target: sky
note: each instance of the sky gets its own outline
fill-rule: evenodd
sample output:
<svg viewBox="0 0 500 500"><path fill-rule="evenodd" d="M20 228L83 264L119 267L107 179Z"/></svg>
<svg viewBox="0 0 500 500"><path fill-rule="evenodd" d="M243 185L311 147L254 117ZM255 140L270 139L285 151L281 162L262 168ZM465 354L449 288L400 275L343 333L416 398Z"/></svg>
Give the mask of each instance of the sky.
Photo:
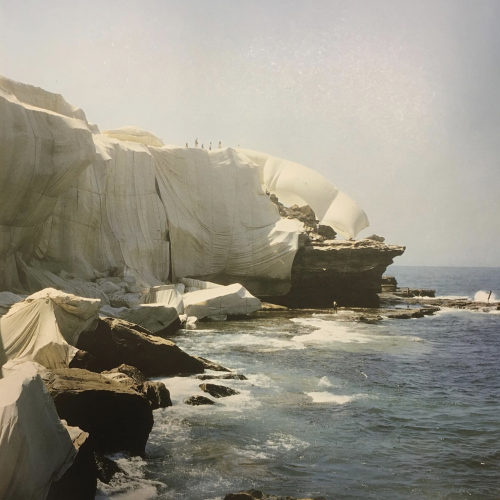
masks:
<svg viewBox="0 0 500 500"><path fill-rule="evenodd" d="M91 122L97 123L101 130L133 124L153 132L167 144L219 143L262 151L303 164L318 171L363 206L371 223L357 238L377 233L388 242L407 246L406 254L395 261L400 265L500 266L500 2L496 0L181 0L0 0L0 75L62 94L69 102L82 108Z"/></svg>

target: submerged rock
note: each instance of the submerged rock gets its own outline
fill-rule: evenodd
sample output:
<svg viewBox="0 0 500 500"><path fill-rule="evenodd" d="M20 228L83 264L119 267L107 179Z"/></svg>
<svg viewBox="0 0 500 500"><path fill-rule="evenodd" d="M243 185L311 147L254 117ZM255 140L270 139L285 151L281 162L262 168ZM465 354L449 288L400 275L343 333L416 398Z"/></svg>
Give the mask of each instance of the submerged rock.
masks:
<svg viewBox="0 0 500 500"><path fill-rule="evenodd" d="M77 347L91 353L96 359L100 371L109 370L125 363L136 367L149 377L174 375L182 373L203 373L204 369L203 363L195 357L189 355L171 341L155 336L143 328L119 319L105 318L100 320L97 327L94 331L81 333Z"/></svg>
<svg viewBox="0 0 500 500"><path fill-rule="evenodd" d="M248 490L244 491L241 491L237 493L230 493L225 495L224 500L325 500L324 497L307 498L303 498L299 499L293 497L287 496L282 496L270 495L257 490Z"/></svg>
<svg viewBox="0 0 500 500"><path fill-rule="evenodd" d="M204 380L220 379L229 380L249 380L244 375L240 374L236 374L230 373L232 374L220 375L213 375L205 374L196 376L197 379Z"/></svg>
<svg viewBox="0 0 500 500"><path fill-rule="evenodd" d="M123 469L114 461L104 456L94 452L94 455L97 473L97 477L102 483L109 484L111 480L116 473L124 473Z"/></svg>
<svg viewBox="0 0 500 500"><path fill-rule="evenodd" d="M202 384L199 386L201 390L208 393L212 396L216 398L226 397L240 394L239 392L226 386L222 386L214 384L206 383L208 384Z"/></svg>
<svg viewBox="0 0 500 500"><path fill-rule="evenodd" d="M205 405L214 405L215 403L214 401L204 396L191 396L184 401L185 404L196 406Z"/></svg>
<svg viewBox="0 0 500 500"><path fill-rule="evenodd" d="M99 374L79 369L58 369L45 374L46 385L54 401L59 416L67 421L69 425L77 426L90 434L89 440L92 444L93 450L102 453L110 453L122 451L127 451L135 455L143 454L153 423L153 417L151 405L145 397L126 385L110 380Z"/></svg>

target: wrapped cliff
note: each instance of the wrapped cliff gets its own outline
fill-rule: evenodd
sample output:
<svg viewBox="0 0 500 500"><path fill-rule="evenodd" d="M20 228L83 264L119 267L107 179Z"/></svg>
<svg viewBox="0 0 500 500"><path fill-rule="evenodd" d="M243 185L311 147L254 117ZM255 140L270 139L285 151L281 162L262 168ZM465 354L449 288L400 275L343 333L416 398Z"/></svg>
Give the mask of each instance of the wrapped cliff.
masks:
<svg viewBox="0 0 500 500"><path fill-rule="evenodd" d="M300 287L305 262L320 257L316 264L337 269L329 279L337 279L344 260L337 251L326 264L321 252L312 254L310 249L301 250L299 262L295 255L307 239L303 223L294 218L283 218L265 192L276 194L284 204L309 205L320 223L347 238L353 238L368 225L368 218L358 205L317 172L298 164L255 151L226 148L213 151L164 145L158 137L136 127L125 127L100 133L96 126L88 122L83 111L67 103L60 95L0 77L0 290L23 294L51 287L84 297L100 299L106 306L111 294L123 296L123 303L110 306L130 305L130 295L146 296L151 288L191 278L227 285L238 283L258 297L282 297ZM370 290L395 255L402 253L374 241L370 252L362 252L343 269L342 283L355 274L355 289L364 286L364 276L370 276ZM345 286L339 286L325 295L339 297ZM361 259L361 268L352 266ZM320 284L303 288L311 290Z"/></svg>

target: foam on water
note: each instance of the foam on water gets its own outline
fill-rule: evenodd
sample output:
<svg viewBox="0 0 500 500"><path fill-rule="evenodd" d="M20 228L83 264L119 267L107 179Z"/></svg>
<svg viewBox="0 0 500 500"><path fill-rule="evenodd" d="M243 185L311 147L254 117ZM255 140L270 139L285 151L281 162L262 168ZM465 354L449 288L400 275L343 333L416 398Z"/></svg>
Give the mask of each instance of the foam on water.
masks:
<svg viewBox="0 0 500 500"><path fill-rule="evenodd" d="M332 403L336 404L341 405L351 402L356 396L339 395L335 395L328 392L310 392L306 393L313 401L315 403Z"/></svg>
<svg viewBox="0 0 500 500"><path fill-rule="evenodd" d="M291 321L300 325L316 328L316 330L309 334L294 336L291 341L303 344L319 344L331 342L350 343L366 343L372 340L371 336L356 332L350 328L332 321L327 321L316 318L292 318Z"/></svg>
<svg viewBox="0 0 500 500"><path fill-rule="evenodd" d="M487 291L480 290L475 293L474 297L474 301L477 302L488 302L488 297L490 292L488 291ZM490 303L498 302L498 300L496 297L495 293L491 293L491 296L489 300Z"/></svg>
<svg viewBox="0 0 500 500"><path fill-rule="evenodd" d="M126 457L120 454L110 456L111 459L115 460L120 467L125 472L115 474L109 485L99 481L96 500L106 500L111 498L114 500L148 500L157 497L158 493L158 488L166 486L163 482L146 480L144 468L147 464L141 457Z"/></svg>

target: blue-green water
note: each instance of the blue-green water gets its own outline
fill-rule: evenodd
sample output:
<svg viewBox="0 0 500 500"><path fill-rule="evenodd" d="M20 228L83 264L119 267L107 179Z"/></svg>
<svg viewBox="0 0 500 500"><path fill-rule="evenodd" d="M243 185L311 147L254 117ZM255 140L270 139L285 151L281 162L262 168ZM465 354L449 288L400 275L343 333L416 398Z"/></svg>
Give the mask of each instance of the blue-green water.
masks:
<svg viewBox="0 0 500 500"><path fill-rule="evenodd" d="M500 487L500 315L446 309L432 317L410 320L384 320L371 324L348 321L349 311L340 311L338 315L305 313L261 316L242 321L202 323L195 329L183 330L173 339L188 352L207 357L246 375L249 380L219 382L240 391L240 395L218 400L217 406L193 407L181 403L190 395L203 394L197 386L202 382L192 377L164 379L172 394L174 407L155 411L155 426L151 434L145 460L119 460L135 477L102 489L112 498L131 499L155 498L196 500L221 498L228 492L251 488L299 497L322 496L328 499L499 499ZM480 289L500 291L500 269L479 276L476 269L467 271L434 268L394 268L389 270L403 286L433 286L439 295L473 296Z"/></svg>

